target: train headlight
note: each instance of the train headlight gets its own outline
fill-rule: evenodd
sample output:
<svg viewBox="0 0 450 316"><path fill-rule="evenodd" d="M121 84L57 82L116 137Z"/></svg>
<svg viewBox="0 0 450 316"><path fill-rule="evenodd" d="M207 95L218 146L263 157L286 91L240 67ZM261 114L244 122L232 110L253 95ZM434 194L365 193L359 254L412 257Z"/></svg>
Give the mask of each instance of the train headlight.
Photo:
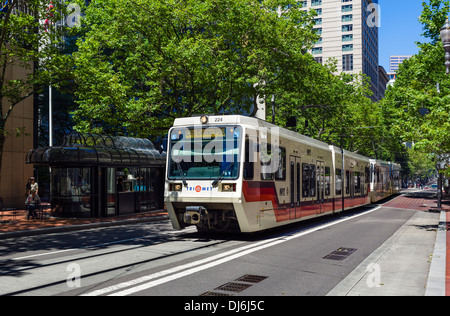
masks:
<svg viewBox="0 0 450 316"><path fill-rule="evenodd" d="M200 118L202 124L207 124L208 122L208 116L204 115Z"/></svg>
<svg viewBox="0 0 450 316"><path fill-rule="evenodd" d="M172 191L181 192L182 190L182 184L174 183L176 184L170 184L170 189L169 187L170 191Z"/></svg>
<svg viewBox="0 0 450 316"><path fill-rule="evenodd" d="M222 192L235 192L236 190L236 184L222 184Z"/></svg>

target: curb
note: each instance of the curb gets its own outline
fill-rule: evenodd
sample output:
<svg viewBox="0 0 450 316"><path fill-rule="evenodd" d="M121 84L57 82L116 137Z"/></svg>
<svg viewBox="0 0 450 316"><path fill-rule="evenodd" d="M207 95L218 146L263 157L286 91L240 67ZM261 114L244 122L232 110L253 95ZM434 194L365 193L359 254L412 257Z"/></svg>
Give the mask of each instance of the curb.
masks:
<svg viewBox="0 0 450 316"><path fill-rule="evenodd" d="M437 233L435 247L433 254L426 288L425 296L446 296L446 230L446 211L441 211L440 216L439 227Z"/></svg>
<svg viewBox="0 0 450 316"><path fill-rule="evenodd" d="M92 223L88 224L72 225L57 227L44 228L40 229L15 231L15 232L0 233L0 240L5 239L20 237L36 236L39 235L50 234L63 232L76 231L104 227L110 227L141 223L148 222L153 222L165 220L169 219L169 215L161 215L157 216L144 218L131 219L115 221L107 222Z"/></svg>

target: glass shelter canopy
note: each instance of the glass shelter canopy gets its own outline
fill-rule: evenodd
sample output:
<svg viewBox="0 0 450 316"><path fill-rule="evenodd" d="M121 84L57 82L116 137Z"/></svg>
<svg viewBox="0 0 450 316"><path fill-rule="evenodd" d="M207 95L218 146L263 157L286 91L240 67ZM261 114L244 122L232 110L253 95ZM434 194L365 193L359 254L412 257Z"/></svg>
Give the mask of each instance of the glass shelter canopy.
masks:
<svg viewBox="0 0 450 316"><path fill-rule="evenodd" d="M164 166L166 157L166 153L160 153L154 146L152 142L147 139L124 137L116 137L94 134L85 134L73 132L65 136L61 146L48 147L44 147L31 150L27 155L26 160L27 164L40 164L44 165L65 167L69 165L84 166L143 166Z"/></svg>

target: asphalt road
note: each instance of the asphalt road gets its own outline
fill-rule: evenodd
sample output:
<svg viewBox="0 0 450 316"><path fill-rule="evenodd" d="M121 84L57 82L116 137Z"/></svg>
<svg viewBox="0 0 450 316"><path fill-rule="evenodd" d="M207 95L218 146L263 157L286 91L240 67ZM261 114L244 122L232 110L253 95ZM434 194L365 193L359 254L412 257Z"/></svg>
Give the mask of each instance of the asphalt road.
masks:
<svg viewBox="0 0 450 316"><path fill-rule="evenodd" d="M245 296L301 296L325 295L330 291L414 215L416 211L371 206L362 208L339 215L317 219L254 235L244 235L210 236L198 234L195 229L173 231L168 221L140 224L3 240L0 246L0 295L77 295L98 296L105 295L198 296L203 294ZM349 254L343 261L323 258L339 249L350 251L338 253L333 259L343 259L341 254ZM254 275L253 279L239 279L247 275Z"/></svg>

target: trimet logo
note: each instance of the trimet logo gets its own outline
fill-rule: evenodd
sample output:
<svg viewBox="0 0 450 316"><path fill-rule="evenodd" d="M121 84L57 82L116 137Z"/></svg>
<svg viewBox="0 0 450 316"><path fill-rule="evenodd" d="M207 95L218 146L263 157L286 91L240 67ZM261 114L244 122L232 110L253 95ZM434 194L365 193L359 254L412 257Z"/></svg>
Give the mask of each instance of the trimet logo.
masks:
<svg viewBox="0 0 450 316"><path fill-rule="evenodd" d="M212 186L210 187L203 187L199 185L195 186L196 187L191 186L187 187L187 191L194 191L198 193L202 192L203 191L209 192L213 190Z"/></svg>

